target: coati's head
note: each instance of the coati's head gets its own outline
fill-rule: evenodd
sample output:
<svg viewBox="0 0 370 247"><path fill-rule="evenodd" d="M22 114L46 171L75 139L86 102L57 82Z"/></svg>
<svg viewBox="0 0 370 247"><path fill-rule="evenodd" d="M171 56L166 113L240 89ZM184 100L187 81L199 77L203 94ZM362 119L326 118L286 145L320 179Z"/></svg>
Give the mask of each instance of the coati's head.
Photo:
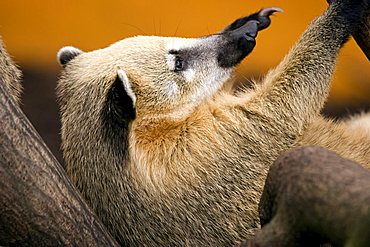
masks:
<svg viewBox="0 0 370 247"><path fill-rule="evenodd" d="M99 95L89 90L94 90L94 85L104 91L103 94L125 105L117 107L111 104L108 108L112 110L117 110L131 118L136 116L159 115L171 115L178 116L192 109L202 101L215 93L229 78L234 67L254 49L257 32L267 27L270 23L269 16L280 9L274 8L266 8L257 13L237 20L219 33L199 38L177 38L146 36L139 36L122 40L106 48L89 52L85 52L73 47L63 47L58 54L58 59L64 69L59 86L59 92L63 113L63 105L74 95L80 97L95 97ZM82 99L81 103L88 102Z"/></svg>

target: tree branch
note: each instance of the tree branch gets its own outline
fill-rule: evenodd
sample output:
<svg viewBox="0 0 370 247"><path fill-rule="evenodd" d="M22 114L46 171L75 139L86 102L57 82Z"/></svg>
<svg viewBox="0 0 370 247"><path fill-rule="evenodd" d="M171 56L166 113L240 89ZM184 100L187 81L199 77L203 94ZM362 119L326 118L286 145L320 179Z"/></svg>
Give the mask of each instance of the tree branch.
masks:
<svg viewBox="0 0 370 247"><path fill-rule="evenodd" d="M69 180L65 172L30 123L24 114L14 102L2 81L0 81L0 245L13 246L118 246L106 229L81 198Z"/></svg>
<svg viewBox="0 0 370 247"><path fill-rule="evenodd" d="M370 241L369 231L370 227L370 171L362 167L353 161L347 160L332 152L322 148L314 147L298 148L281 155L269 170L260 204L260 216L263 227L253 240L245 242L241 246L257 247L282 246L286 247L293 246L316 246L329 242L338 246L347 246L364 247L369 245Z"/></svg>

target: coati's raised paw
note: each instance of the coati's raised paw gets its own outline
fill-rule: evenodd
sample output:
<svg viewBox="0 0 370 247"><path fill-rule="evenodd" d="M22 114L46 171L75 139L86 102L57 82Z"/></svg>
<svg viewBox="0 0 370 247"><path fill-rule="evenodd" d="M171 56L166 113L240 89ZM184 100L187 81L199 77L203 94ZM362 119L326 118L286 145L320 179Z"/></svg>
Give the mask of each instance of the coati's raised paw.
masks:
<svg viewBox="0 0 370 247"><path fill-rule="evenodd" d="M247 23L252 21L257 23L258 30L256 31L260 31L266 28L270 25L271 21L270 16L274 14L276 12L283 12L283 10L279 8L275 7L267 7L269 8L264 8L260 10L260 11L245 17L240 18L236 20L222 31L225 32L236 30Z"/></svg>

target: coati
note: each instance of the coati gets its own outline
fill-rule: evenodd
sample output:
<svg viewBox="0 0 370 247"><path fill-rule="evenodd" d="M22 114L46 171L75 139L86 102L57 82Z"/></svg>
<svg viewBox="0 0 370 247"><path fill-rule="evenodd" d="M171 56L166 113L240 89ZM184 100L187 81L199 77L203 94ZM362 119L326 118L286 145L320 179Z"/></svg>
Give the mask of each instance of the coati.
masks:
<svg viewBox="0 0 370 247"><path fill-rule="evenodd" d="M14 62L10 57L2 41L1 36L0 38L0 79L11 97L12 97L14 101L18 106L20 103L20 95L22 91L21 76L21 72L18 68Z"/></svg>
<svg viewBox="0 0 370 247"><path fill-rule="evenodd" d="M323 14L312 22L298 42L276 68L271 70L256 88L242 92L231 92L221 87L231 78L235 67L253 49L257 32L268 26L270 14L278 9L265 9L255 14L237 20L219 33L199 38L145 37L141 36L124 39L106 48L89 52L85 52L73 47L62 48L58 54L59 61L64 68L57 86L62 122L62 146L68 174L85 199L120 243L125 246L229 246L252 236L259 227L257 208L266 175L270 165L280 153L293 147L309 144L326 147L365 166L370 168L370 138L365 132L349 130L345 123L336 123L320 116L320 111L327 97L338 51L358 24L363 13L369 6L369 0L339 0L333 2Z"/></svg>

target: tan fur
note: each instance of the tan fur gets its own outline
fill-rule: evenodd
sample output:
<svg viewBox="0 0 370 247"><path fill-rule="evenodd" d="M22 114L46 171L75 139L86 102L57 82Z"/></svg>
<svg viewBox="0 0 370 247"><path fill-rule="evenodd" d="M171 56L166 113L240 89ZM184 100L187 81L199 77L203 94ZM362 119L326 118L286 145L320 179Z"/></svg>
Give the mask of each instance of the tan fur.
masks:
<svg viewBox="0 0 370 247"><path fill-rule="evenodd" d="M365 132L366 132L370 139L370 113L364 113L363 111L363 113L352 116L348 119L345 121L348 126L350 129L355 131L359 129L360 129Z"/></svg>
<svg viewBox="0 0 370 247"><path fill-rule="evenodd" d="M0 37L0 80L1 78L3 84L15 102L18 104L20 103L20 95L22 91L21 78L21 72L17 67L14 62L10 57Z"/></svg>
<svg viewBox="0 0 370 247"><path fill-rule="evenodd" d="M220 88L231 75L232 70L218 68L211 56L204 62L196 65L197 70L193 80L188 81L168 69L167 47L176 41L193 47L197 39L188 39L149 37L137 37L124 40L104 49L80 54L67 64L58 85L62 117L62 129L63 149L68 173L86 200L123 246L229 246L243 239L250 238L259 227L257 206L269 166L281 152L299 145L316 144L336 151L345 157L352 159L370 168L370 141L362 134L347 128L345 124L323 119L319 114L327 96L337 54L343 41L340 35L342 28L332 9L313 22L296 45L278 67L268 73L262 84L253 90L235 95ZM136 117L124 129L107 127L104 117L107 94L117 77L117 69L122 69L126 72L136 96ZM174 79L182 88L180 95L168 94L167 87ZM209 91L204 91L203 85L209 86ZM208 56L213 53L210 45Z"/></svg>
<svg viewBox="0 0 370 247"><path fill-rule="evenodd" d="M368 144L370 140L369 130L360 126L358 128L350 127L349 128L347 122L337 122L319 117L318 117L307 128L301 142L303 144L307 144L316 145L327 148L340 154L344 157L351 159L361 164L370 170L370 150Z"/></svg>

